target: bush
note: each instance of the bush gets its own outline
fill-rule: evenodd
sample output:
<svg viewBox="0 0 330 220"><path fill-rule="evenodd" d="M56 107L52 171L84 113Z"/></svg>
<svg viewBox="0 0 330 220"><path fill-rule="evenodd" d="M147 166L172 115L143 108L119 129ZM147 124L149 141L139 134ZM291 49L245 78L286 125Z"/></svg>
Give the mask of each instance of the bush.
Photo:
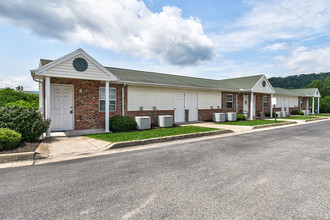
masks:
<svg viewBox="0 0 330 220"><path fill-rule="evenodd" d="M304 115L304 112L299 110L293 110L292 113L292 115Z"/></svg>
<svg viewBox="0 0 330 220"><path fill-rule="evenodd" d="M268 112L266 113L265 114L266 117L270 117L270 112ZM275 112L273 112L273 119L275 116ZM276 117L278 117L278 114L276 114Z"/></svg>
<svg viewBox="0 0 330 220"><path fill-rule="evenodd" d="M0 151L5 150L9 150L18 146L21 140L22 135L19 133L10 129L6 128L0 128Z"/></svg>
<svg viewBox="0 0 330 220"><path fill-rule="evenodd" d="M34 103L35 106L34 107L38 108L38 99L39 99L37 94L27 94L23 92L17 91L14 90L9 88L5 88L5 89L0 90L0 107L5 106L9 103L11 103L16 102L22 100L27 102Z"/></svg>
<svg viewBox="0 0 330 220"><path fill-rule="evenodd" d="M246 120L246 116L243 114L237 114L237 120Z"/></svg>
<svg viewBox="0 0 330 220"><path fill-rule="evenodd" d="M34 100L30 101L19 100L19 101L9 103L6 105L17 105L23 107L29 108L33 107L37 109L39 105L39 104L38 100Z"/></svg>
<svg viewBox="0 0 330 220"><path fill-rule="evenodd" d="M129 117L125 116L118 116L110 118L110 130L115 131L126 131L135 129L136 124L135 120Z"/></svg>
<svg viewBox="0 0 330 220"><path fill-rule="evenodd" d="M0 108L0 127L4 128L8 128L14 130L22 135L22 140L30 142L37 141L40 136L45 132L46 132L50 124L49 120L44 121L42 115L38 112L36 108L32 107L29 108L16 105L9 105Z"/></svg>

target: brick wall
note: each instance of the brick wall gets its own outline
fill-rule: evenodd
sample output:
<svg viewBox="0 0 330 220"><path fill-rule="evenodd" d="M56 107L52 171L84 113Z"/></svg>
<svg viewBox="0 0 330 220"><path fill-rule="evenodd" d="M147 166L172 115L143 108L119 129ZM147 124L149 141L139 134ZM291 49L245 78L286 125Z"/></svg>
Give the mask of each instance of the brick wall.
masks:
<svg viewBox="0 0 330 220"><path fill-rule="evenodd" d="M74 130L104 128L105 124L105 112L99 112L99 87L104 87L105 85L103 82L91 80L56 78L51 78L51 83L62 84L69 84L74 86ZM198 109L198 121L209 121L213 120L213 113L218 112L236 112L236 107L239 113L242 113L243 107L243 93L238 94L238 105L236 106L236 93L232 92L222 92L222 109ZM147 116L151 117L152 124L157 124L157 115L172 115L174 119L174 110L139 111L127 111L127 85L124 89L124 111L126 116L133 118L136 116ZM110 87L116 88L116 111L110 111L110 117L121 115L122 109L122 85L110 84ZM257 111L269 112L270 106L270 95L268 95L268 107L264 109L263 106L263 94L256 94L256 103ZM233 94L233 104L232 108L227 108L227 94ZM185 120L188 121L189 114L189 110L185 110ZM306 100L305 98L303 106L305 109L306 105ZM250 99L250 93L249 95L249 101ZM250 100L248 104L250 106Z"/></svg>
<svg viewBox="0 0 330 220"><path fill-rule="evenodd" d="M213 121L213 113L219 113L226 112L222 109L199 109L198 112L198 120L201 121Z"/></svg>
<svg viewBox="0 0 330 220"><path fill-rule="evenodd" d="M91 129L104 128L105 124L105 112L99 112L99 87L103 87L106 85L99 81L87 80L75 79L55 78L51 78L51 83L62 84L69 84L74 86L74 130ZM116 111L110 111L110 117L121 115L121 85L110 84L110 87L116 88L116 96L117 100L116 107Z"/></svg>

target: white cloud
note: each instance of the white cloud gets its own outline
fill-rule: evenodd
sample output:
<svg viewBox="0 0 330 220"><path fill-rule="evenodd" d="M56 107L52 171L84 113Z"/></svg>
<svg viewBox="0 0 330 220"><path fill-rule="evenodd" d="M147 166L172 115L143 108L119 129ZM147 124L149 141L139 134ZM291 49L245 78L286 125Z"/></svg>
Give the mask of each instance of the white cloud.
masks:
<svg viewBox="0 0 330 220"><path fill-rule="evenodd" d="M278 56L274 58L282 68L292 73L307 73L324 72L328 72L330 69L330 47L327 47L315 49L310 49L306 47L300 46L291 52L290 56Z"/></svg>
<svg viewBox="0 0 330 220"><path fill-rule="evenodd" d="M26 75L22 76L18 76L12 77L13 76L0 77L0 88L5 88L9 87L10 88L14 88L21 85L24 87L24 90L38 90L38 84L33 81L31 77L32 76Z"/></svg>
<svg viewBox="0 0 330 220"><path fill-rule="evenodd" d="M277 44L272 44L265 47L264 46L264 50L269 51L274 51L283 50L288 48L288 44L286 43L275 43Z"/></svg>
<svg viewBox="0 0 330 220"><path fill-rule="evenodd" d="M241 18L235 23L227 27L223 33L215 37L221 52L222 51L232 51L239 50L256 46L266 42L271 42L275 40L299 40L317 35L324 35L325 33L329 33L330 25L330 2L326 0L310 1L312 0L277 0L263 1L249 0L251 1L246 1L251 8L250 12L249 12Z"/></svg>
<svg viewBox="0 0 330 220"><path fill-rule="evenodd" d="M187 65L198 64L213 58L214 54L212 41L204 34L202 24L198 19L191 17L187 18L183 18L181 14L181 8L165 6L160 13L154 13L149 10L142 1L134 0L101 0L97 1L91 0L76 0L68 1L64 0L52 1L25 1L13 0L0 2L0 18L2 21L9 22L17 26L21 26L26 28L32 32L41 36L53 39L64 40L77 44L81 42L122 53L147 58L157 58L168 63L178 65Z"/></svg>

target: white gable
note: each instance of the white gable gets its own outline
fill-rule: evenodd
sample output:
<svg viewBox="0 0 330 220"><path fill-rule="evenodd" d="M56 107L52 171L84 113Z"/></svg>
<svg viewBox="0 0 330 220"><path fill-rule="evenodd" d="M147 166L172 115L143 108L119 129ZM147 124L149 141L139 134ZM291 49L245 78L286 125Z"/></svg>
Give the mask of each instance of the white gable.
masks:
<svg viewBox="0 0 330 220"><path fill-rule="evenodd" d="M81 49L79 49L54 61L50 63L35 70L36 75L42 76L57 77L63 78L84 79L90 80L111 81L117 81L117 77L112 74L111 72L106 69L94 59ZM88 64L87 70L83 71L77 71L73 65L73 61L77 58L82 58L86 60Z"/></svg>
<svg viewBox="0 0 330 220"><path fill-rule="evenodd" d="M314 94L314 97L321 97L320 93L318 89L317 88Z"/></svg>
<svg viewBox="0 0 330 220"><path fill-rule="evenodd" d="M251 90L253 91L251 92L264 93L275 93L275 92L272 86L268 80L265 76L262 76L260 79Z"/></svg>

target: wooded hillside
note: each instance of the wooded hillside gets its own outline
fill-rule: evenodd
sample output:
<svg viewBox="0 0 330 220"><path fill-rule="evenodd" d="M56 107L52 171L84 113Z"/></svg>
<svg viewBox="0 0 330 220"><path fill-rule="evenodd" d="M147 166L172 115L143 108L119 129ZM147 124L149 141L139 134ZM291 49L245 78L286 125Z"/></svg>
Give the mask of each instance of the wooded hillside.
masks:
<svg viewBox="0 0 330 220"><path fill-rule="evenodd" d="M326 72L328 73L324 73L314 74L316 73L308 74L295 75L284 77L275 77L269 78L269 80L273 87L278 87L291 89L306 88L315 80L320 80L323 82L328 77L330 77L330 72Z"/></svg>

